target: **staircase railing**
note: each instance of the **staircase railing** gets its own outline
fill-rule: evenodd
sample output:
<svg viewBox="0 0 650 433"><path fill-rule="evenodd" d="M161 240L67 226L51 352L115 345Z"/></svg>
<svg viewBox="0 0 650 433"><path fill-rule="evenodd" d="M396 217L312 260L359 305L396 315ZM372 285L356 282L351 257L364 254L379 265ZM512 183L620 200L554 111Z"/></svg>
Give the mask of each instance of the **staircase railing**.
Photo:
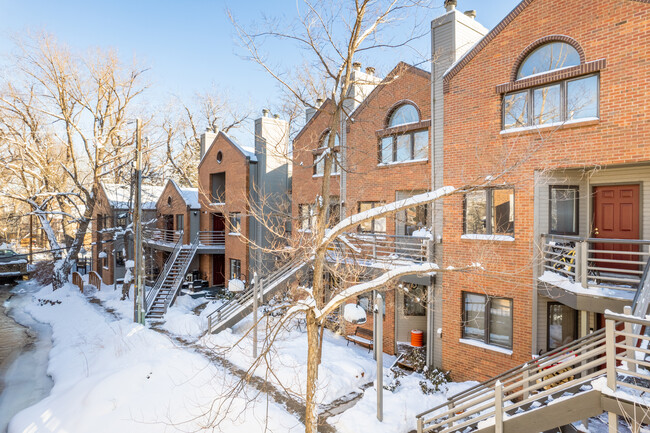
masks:
<svg viewBox="0 0 650 433"><path fill-rule="evenodd" d="M623 388L638 392L650 392L650 375L647 370L637 371L636 366L650 367L650 363L636 359L635 352L650 354L647 347L637 347L637 339L649 341L650 337L634 333L631 328L634 323L650 326L650 321L624 315L606 314L606 328L582 338L532 361L521 365L452 397L445 403L416 415L418 433L429 432L447 432L462 431L467 428L474 429L493 424L496 431L503 431L503 424L508 415L520 408L527 411L535 401L542 405L549 396L575 390L600 376L606 375L608 387L614 391ZM643 379L636 384L618 379L618 374Z"/></svg>
<svg viewBox="0 0 650 433"><path fill-rule="evenodd" d="M199 240L201 246L225 246L225 231L200 231L198 235Z"/></svg>
<svg viewBox="0 0 650 433"><path fill-rule="evenodd" d="M173 292L168 295L165 300L164 307L164 312L172 304L177 295L178 291L182 285L182 282L198 248L199 242L198 236L188 248L189 252L185 258L183 263L181 263L181 267L175 277L172 283L172 287L174 288Z"/></svg>
<svg viewBox="0 0 650 433"><path fill-rule="evenodd" d="M232 315L233 312L240 309L253 298L254 292L252 284L247 287L245 291L235 298L223 304L207 316L208 324L207 329L207 333L212 332L213 327ZM267 276L260 279L260 285L263 291L258 295L262 297L275 287L274 282L280 279L290 272L299 269L301 263L305 263L303 259L294 259L276 270Z"/></svg>
<svg viewBox="0 0 650 433"><path fill-rule="evenodd" d="M183 246L181 237L174 246L174 247L165 264L162 271L158 275L151 290L148 291L145 300L145 307L146 313L148 313L154 300L157 296L160 290L165 279Z"/></svg>

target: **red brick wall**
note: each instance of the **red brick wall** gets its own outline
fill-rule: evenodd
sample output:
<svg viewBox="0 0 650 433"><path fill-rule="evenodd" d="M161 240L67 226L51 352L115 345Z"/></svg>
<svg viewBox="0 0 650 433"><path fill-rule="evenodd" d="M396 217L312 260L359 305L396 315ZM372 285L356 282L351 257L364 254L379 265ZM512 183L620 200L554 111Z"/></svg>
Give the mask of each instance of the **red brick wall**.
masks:
<svg viewBox="0 0 650 433"><path fill-rule="evenodd" d="M444 205L444 266L479 262L486 268L485 272L466 274L445 274L443 281L443 368L451 370L455 380L484 379L530 359L532 350L532 316L533 258L534 188L533 179L535 170L631 163L650 160L648 111L643 109L650 95L648 76L648 34L650 19L650 6L646 3L627 0L591 0L559 3L551 0L534 0L449 81L449 92L445 94L444 184L457 186L482 180L487 176L506 172L496 183L505 183L515 188L515 242L494 242L460 239L463 232L462 196L446 199ZM584 50L587 63L606 58L606 67L600 71L600 120L579 126L530 133L501 134L501 95L496 92L496 85L510 82L516 60L528 45L548 35L566 35L576 40ZM461 335L461 294L463 290L514 298L514 343L512 356L459 343Z"/></svg>
<svg viewBox="0 0 650 433"><path fill-rule="evenodd" d="M108 216L106 225L112 227L114 224L113 215L113 211L110 206L108 199L102 187L98 189L98 196L93 210L92 223L92 242L95 243L92 256L92 269L99 273L104 284L113 284L113 248L112 235L108 233L101 235L97 232L97 219L99 215ZM107 261L107 268L101 267L98 255L104 249L107 254L106 263ZM100 241L103 241L100 246Z"/></svg>
<svg viewBox="0 0 650 433"><path fill-rule="evenodd" d="M174 230L184 230L183 241L184 244L188 244L191 242L190 223L190 217L187 205L176 187L170 182L168 182L163 190L160 198L157 203L156 208L157 211L160 215L157 226L160 228L165 229L165 223L164 219L166 215L172 215L174 219ZM178 227L176 216L179 214L183 214L183 227ZM169 198L171 198L171 205L167 203Z"/></svg>
<svg viewBox="0 0 650 433"><path fill-rule="evenodd" d="M245 156L223 133L219 133L212 145L208 149L199 167L199 201L201 205L200 231L213 231L213 213L222 213L226 219L225 252L225 264L224 271L227 283L230 272L230 258L239 259L241 263L241 270L242 278L247 280L249 262L248 227L248 216L249 208L248 197L250 181L249 176L249 164ZM211 194L210 173L226 172L226 203L222 206L211 206ZM228 218L230 212L241 212L241 236L235 236L229 235ZM212 282L213 264L211 255L201 254L199 261L200 271L207 276L208 281ZM223 156L221 164L217 162L217 154L220 150Z"/></svg>

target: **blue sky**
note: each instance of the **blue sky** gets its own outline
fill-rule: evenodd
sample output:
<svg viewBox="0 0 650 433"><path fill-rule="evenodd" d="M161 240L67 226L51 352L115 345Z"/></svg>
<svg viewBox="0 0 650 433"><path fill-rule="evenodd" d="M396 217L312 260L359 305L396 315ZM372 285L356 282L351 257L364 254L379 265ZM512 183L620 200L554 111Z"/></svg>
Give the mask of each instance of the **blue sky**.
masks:
<svg viewBox="0 0 650 433"><path fill-rule="evenodd" d="M10 56L13 46L12 37L28 32L47 31L72 48L82 50L98 46L115 48L126 62L136 58L141 65L149 67L148 78L152 85L149 96L152 100L161 102L174 94L188 99L194 93L214 86L227 92L230 96L256 112L264 106L271 106L279 91L274 81L256 65L240 56L246 53L237 46L234 31L225 11L229 7L237 17L245 23L260 19L264 15L290 20L295 14L297 2L293 1L229 0L111 0L0 0L0 13L3 25L0 31L0 56ZM487 1L483 0L458 0L458 10L477 9L477 20L488 28L493 28L520 0ZM378 54L379 62L372 62L380 74L385 74L397 61L402 60L412 63L429 54L429 38L423 38L413 44L413 48ZM441 0L435 0L423 18L427 21L444 12ZM301 52L293 53L281 52L276 54L278 63L285 61L289 64L299 58Z"/></svg>

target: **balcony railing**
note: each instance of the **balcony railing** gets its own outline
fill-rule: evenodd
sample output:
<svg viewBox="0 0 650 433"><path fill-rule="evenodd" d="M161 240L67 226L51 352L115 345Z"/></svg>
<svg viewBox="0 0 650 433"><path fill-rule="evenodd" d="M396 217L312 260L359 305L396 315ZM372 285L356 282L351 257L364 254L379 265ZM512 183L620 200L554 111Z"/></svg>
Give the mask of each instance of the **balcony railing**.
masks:
<svg viewBox="0 0 650 433"><path fill-rule="evenodd" d="M562 275L571 281L579 284L584 288L600 288L613 289L636 292L646 264L650 255L649 249L650 240L611 239L597 238L582 238L574 236L566 236L546 234L542 235L543 271L549 271Z"/></svg>
<svg viewBox="0 0 650 433"><path fill-rule="evenodd" d="M410 262L425 262L432 259L433 249L433 243L430 239L418 237L398 235L391 235L371 233L346 233L338 237L338 246L343 253L358 260L369 260L387 262L405 261Z"/></svg>
<svg viewBox="0 0 650 433"><path fill-rule="evenodd" d="M199 248L204 247L221 247L225 246L225 231L200 231L199 234Z"/></svg>
<svg viewBox="0 0 650 433"><path fill-rule="evenodd" d="M178 231L162 229L144 229L143 233L145 241L162 244L168 244L172 246L182 239L183 231Z"/></svg>

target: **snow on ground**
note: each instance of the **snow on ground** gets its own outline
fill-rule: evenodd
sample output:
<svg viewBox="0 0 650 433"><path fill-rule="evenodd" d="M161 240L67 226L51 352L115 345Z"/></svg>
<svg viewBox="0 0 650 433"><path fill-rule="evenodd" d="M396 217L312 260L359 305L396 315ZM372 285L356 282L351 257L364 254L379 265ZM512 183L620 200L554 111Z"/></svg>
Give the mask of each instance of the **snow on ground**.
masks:
<svg viewBox="0 0 650 433"><path fill-rule="evenodd" d="M48 397L16 415L9 425L9 433L28 432L64 432L71 433L196 431L219 419L222 432L250 432L268 430L277 432L298 431L304 429L301 423L282 407L247 388L230 400L220 400L217 396L227 393L238 379L224 370L216 367L198 354L181 349L165 336L125 319L118 321L89 303L86 297L74 286L69 285L55 292L48 285L34 295L34 302L26 307L27 313L52 327L53 346L49 356L48 373L55 383ZM132 305L130 301L119 301L119 295L107 290L97 295L107 298L111 304ZM127 307L120 307L118 311L126 311ZM211 407L214 413L208 414Z"/></svg>
<svg viewBox="0 0 650 433"><path fill-rule="evenodd" d="M357 390L363 385L374 380L376 372L375 362L367 349L352 345L348 346L344 337L336 335L326 330L323 341L322 363L319 368L319 389L317 393L317 401L321 404L327 404L341 396ZM268 378L275 386L287 388L296 394L304 396L306 387L307 365L307 337L304 326L295 320L279 333L269 354L269 364L274 376ZM253 324L251 315L230 329L227 329L215 335L209 335L203 338L200 343L221 352L233 363L243 369L248 369L253 361L253 342L252 333L244 336ZM255 370L254 375L267 378L268 369L265 364L260 366ZM259 342L265 337L266 320L262 320L258 327ZM270 318L272 322L278 319Z"/></svg>
<svg viewBox="0 0 650 433"><path fill-rule="evenodd" d="M427 396L421 392L419 383L423 378L420 374L415 374L399 378L401 384L392 392L384 389L383 396L383 422L377 421L377 391L375 386L366 389L362 398L357 404L337 417L330 419L330 423L336 428L339 433L356 433L360 431L360 425L363 425L363 430L375 433L406 433L415 429L415 415L445 402L448 397L477 384L478 382L448 383L441 386L441 391Z"/></svg>

